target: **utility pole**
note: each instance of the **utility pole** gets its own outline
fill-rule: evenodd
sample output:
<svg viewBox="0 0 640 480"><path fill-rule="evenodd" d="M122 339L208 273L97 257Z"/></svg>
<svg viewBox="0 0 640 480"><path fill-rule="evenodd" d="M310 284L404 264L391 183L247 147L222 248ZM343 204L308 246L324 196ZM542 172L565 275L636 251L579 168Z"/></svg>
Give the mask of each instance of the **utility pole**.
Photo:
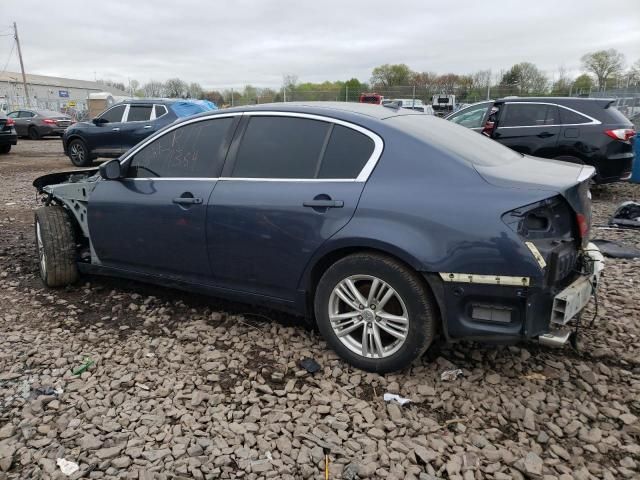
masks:
<svg viewBox="0 0 640 480"><path fill-rule="evenodd" d="M348 85L346 85L345 88L345 102L348 102Z"/></svg>
<svg viewBox="0 0 640 480"><path fill-rule="evenodd" d="M16 42L22 75L23 85L27 104L27 108L31 106L30 101L30 97L29 97L27 84L23 61L20 44L19 39L16 22L13 22L14 32L14 37Z"/></svg>

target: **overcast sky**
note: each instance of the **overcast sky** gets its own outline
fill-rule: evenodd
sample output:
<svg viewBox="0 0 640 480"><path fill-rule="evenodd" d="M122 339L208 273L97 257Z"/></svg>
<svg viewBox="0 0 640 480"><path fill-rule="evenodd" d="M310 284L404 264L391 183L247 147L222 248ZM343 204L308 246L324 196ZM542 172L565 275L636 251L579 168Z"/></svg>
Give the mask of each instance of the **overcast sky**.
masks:
<svg viewBox="0 0 640 480"><path fill-rule="evenodd" d="M562 64L571 73L579 73L580 58L584 53L600 49L616 48L626 56L628 66L640 58L640 0L550 0L519 1L503 0L459 0L448 2L433 2L418 0L368 1L239 0L233 1L145 0L65 1L0 0L0 34L7 34L12 20L17 22L27 73L83 79L108 78L126 83L128 78L164 80L177 76L188 81L195 81L209 88L240 87L246 84L276 87L282 84L282 74L296 74L300 81L344 80L354 77L367 82L374 67L386 63L405 63L417 71L466 73L489 68L495 73L521 61L534 62L552 78ZM0 70L8 62L7 70L20 71L15 52L9 59L12 37L0 36Z"/></svg>

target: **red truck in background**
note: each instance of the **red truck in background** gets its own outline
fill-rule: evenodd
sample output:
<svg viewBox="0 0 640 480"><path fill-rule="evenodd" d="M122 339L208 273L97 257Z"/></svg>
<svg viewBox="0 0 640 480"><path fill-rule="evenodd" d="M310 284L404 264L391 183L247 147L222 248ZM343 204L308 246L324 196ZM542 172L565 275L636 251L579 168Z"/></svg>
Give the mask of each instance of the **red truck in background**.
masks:
<svg viewBox="0 0 640 480"><path fill-rule="evenodd" d="M375 93L362 93L359 98L359 103L378 104L382 104L384 98L382 95Z"/></svg>

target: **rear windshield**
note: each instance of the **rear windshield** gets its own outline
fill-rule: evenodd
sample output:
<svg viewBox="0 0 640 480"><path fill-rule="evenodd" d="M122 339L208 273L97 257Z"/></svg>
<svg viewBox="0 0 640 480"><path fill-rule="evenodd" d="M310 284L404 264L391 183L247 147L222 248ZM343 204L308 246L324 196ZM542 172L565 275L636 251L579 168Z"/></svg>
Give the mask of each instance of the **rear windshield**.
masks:
<svg viewBox="0 0 640 480"><path fill-rule="evenodd" d="M522 159L522 155L479 133L446 120L429 115L403 115L391 117L385 121L391 122L407 134L422 140L434 147L459 157L474 165L487 166L498 166L508 164Z"/></svg>
<svg viewBox="0 0 640 480"><path fill-rule="evenodd" d="M613 123L630 124L631 122L627 117L616 108L611 106L604 110L608 118L607 123Z"/></svg>

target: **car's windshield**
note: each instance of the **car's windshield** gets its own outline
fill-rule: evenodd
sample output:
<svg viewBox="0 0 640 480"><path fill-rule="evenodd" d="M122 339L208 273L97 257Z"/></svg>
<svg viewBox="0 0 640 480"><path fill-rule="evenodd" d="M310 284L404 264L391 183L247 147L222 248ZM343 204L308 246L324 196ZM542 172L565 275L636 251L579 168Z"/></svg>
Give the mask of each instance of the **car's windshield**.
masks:
<svg viewBox="0 0 640 480"><path fill-rule="evenodd" d="M449 121L426 115L400 115L386 119L406 133L422 140L435 147L451 153L456 156L473 164L485 166L497 166L520 160L522 155L470 129L453 124Z"/></svg>

